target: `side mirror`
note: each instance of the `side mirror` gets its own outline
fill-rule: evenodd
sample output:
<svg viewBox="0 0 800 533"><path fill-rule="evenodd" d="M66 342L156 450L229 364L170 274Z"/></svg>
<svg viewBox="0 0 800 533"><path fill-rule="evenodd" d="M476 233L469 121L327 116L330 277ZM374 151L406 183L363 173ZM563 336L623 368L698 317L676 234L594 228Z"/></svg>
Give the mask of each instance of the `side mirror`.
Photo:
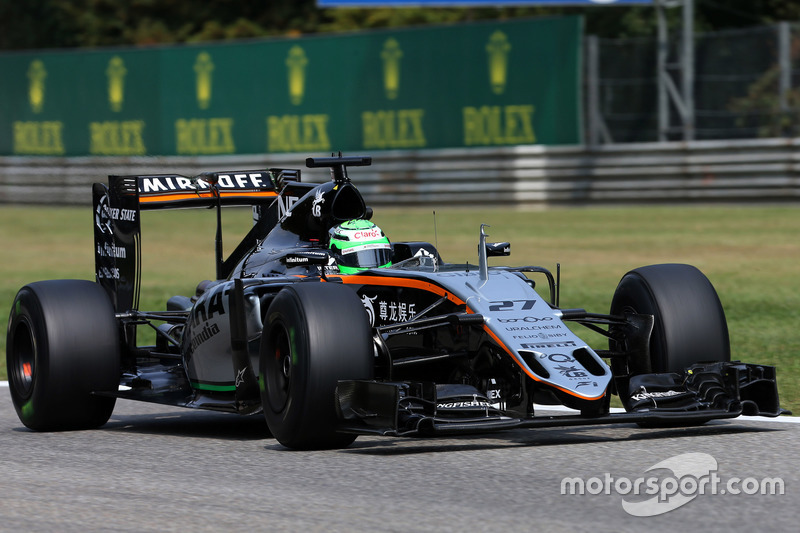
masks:
<svg viewBox="0 0 800 533"><path fill-rule="evenodd" d="M486 243L485 246L486 247L487 257L510 256L510 242L497 242L495 243Z"/></svg>

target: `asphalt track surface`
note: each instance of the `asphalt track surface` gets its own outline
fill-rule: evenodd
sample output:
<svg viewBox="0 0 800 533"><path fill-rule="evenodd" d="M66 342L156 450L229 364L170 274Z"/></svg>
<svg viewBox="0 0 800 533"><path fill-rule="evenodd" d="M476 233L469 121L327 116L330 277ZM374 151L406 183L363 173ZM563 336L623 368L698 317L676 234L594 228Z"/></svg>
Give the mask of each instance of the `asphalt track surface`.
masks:
<svg viewBox="0 0 800 533"><path fill-rule="evenodd" d="M347 450L291 453L270 438L263 418L210 413L120 400L110 422L98 431L35 433L24 428L17 418L6 387L0 387L0 531L224 531L476 531L485 532L566 531L796 531L800 498L800 426L795 418L779 422L766 419L713 422L701 427L673 429L641 429L632 425L597 426L508 431L490 436L422 439L361 437ZM719 484L702 495L691 482L684 485L683 505L663 513L681 495L666 498L656 507L663 515L633 516L623 508L623 500L637 503L657 496L620 494L613 484L645 478L659 485L662 497L690 476L676 472L675 462L687 457L714 457ZM595 494L561 494L564 477L581 478ZM766 478L781 478L784 494L747 494ZM736 495L722 490L737 479L751 481ZM666 460L673 468L648 469Z"/></svg>

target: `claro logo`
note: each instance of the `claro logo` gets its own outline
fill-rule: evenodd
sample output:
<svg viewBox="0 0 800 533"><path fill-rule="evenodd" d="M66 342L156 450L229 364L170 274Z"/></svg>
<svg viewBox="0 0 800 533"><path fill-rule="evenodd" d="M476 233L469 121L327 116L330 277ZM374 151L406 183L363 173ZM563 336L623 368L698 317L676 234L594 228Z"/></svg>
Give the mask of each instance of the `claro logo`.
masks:
<svg viewBox="0 0 800 533"><path fill-rule="evenodd" d="M380 231L376 229L369 230L364 230L358 231L354 233L354 239L357 240L376 238L381 237Z"/></svg>

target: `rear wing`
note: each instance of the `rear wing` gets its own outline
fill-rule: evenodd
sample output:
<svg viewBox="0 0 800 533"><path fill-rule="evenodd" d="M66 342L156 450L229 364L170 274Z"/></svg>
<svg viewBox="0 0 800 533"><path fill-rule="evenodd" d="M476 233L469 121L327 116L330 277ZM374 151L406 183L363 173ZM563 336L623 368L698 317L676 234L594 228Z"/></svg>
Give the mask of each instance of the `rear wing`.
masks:
<svg viewBox="0 0 800 533"><path fill-rule="evenodd" d="M94 230L96 281L107 290L117 313L138 309L141 272L141 234L140 215L142 210L202 207L220 207L224 205L253 206L254 226L227 259L222 258L220 209L217 210L217 278L226 278L240 258L271 230L291 205L317 184L301 184L300 169L267 169L229 172L206 172L193 177L171 174L124 176L109 176L108 186L98 183L93 184Z"/></svg>
<svg viewBox="0 0 800 533"><path fill-rule="evenodd" d="M260 203L263 199L275 199L286 182L291 181L300 182L300 170L271 169L265 170L226 172L206 172L194 177L188 177L176 175L151 175L128 177L136 180L140 209L196 207L207 207L216 206L220 202L224 205L251 205ZM114 179L119 177L109 176Z"/></svg>

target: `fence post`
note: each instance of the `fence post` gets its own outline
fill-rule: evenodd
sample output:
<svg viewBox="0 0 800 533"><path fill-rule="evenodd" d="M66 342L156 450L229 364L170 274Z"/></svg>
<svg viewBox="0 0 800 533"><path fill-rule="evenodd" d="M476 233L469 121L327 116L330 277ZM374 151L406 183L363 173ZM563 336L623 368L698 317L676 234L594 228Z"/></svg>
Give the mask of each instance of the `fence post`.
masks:
<svg viewBox="0 0 800 533"><path fill-rule="evenodd" d="M602 143L612 143L613 141L603 119L600 109L600 87L599 82L600 78L599 65L599 38L595 35L589 35L586 39L586 48L585 55L586 59L587 97L587 125L588 137L587 141L589 146L596 146Z"/></svg>
<svg viewBox="0 0 800 533"><path fill-rule="evenodd" d="M666 141L671 130L669 122L669 103L670 99L677 109L681 122L683 141L690 141L695 139L695 134L694 71L695 67L694 52L694 0L655 0L658 26L658 50L657 54L658 86L659 141ZM681 75L681 87L679 90L668 71L669 38L664 10L681 4L683 5L681 43L677 67Z"/></svg>
<svg viewBox="0 0 800 533"><path fill-rule="evenodd" d="M695 63L694 58L694 0L684 0L683 10L682 47L682 85L683 99L686 111L683 121L684 141L690 141L695 139L695 129L694 76Z"/></svg>
<svg viewBox="0 0 800 533"><path fill-rule="evenodd" d="M777 24L778 48L778 59L780 76L779 77L779 95L780 109L781 113L785 113L789 110L788 95L791 88L791 39L790 26L788 22L783 21Z"/></svg>
<svg viewBox="0 0 800 533"><path fill-rule="evenodd" d="M665 7L660 0L656 0L657 26L657 79L658 101L658 141L663 142L668 141L668 132L670 127L669 112L669 103L667 90L666 86L668 74L667 69L667 59L669 46L665 15L664 11Z"/></svg>

